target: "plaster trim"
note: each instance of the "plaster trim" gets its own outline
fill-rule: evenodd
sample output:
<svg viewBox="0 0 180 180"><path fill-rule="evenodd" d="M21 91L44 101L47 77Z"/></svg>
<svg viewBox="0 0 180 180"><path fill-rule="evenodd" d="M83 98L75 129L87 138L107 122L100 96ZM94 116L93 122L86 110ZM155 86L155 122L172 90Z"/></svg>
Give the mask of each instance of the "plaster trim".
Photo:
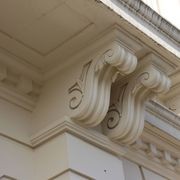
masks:
<svg viewBox="0 0 180 180"><path fill-rule="evenodd" d="M45 143L48 143L49 140L55 137L64 133L68 133L81 139L88 143L89 143L97 147L118 157L123 157L130 160L155 172L161 175L163 175L170 179L174 178L175 179L179 179L178 170L179 172L179 167L177 163L179 160L175 163L176 168L171 168L171 166L167 166L166 163L158 163L149 158L146 153L142 153L141 148L138 149L132 146L122 146L122 144L118 144L112 141L106 136L92 129L84 128L73 122L69 117L65 116L52 124L48 127L43 130L32 137L31 138L31 145L26 145L30 148L34 150ZM146 124L145 126L145 134L143 133L141 138L146 139L146 143L151 143L156 145L158 149L163 147L163 151L168 151L170 148L170 151L177 160L179 157L177 152L178 150L176 145L172 146L170 145L172 144L171 139L167 139L159 138L159 134L154 133L150 134L146 130ZM19 143L21 142L17 141L15 142ZM161 160L163 161L163 156ZM22 145L26 144L21 143ZM15 139L10 139L13 140Z"/></svg>
<svg viewBox="0 0 180 180"><path fill-rule="evenodd" d="M70 168L67 169L52 177L47 180L53 180L61 176L66 173L70 172L80 176L87 179L88 180L95 180L95 178L91 177L80 172L74 169Z"/></svg>
<svg viewBox="0 0 180 180"><path fill-rule="evenodd" d="M78 123L87 127L93 127L101 123L106 115L109 106L111 85L117 78L119 74L124 76L134 71L136 67L137 63L137 59L133 52L132 52L121 44L117 42L112 42L107 45L91 60L87 63L83 65L82 71L80 76L74 84L68 90L70 98L69 103L69 107L71 110L71 118Z"/></svg>
<svg viewBox="0 0 180 180"><path fill-rule="evenodd" d="M164 34L169 38L179 45L180 41L180 32L178 28L177 28L161 16L157 13L151 8L143 2L139 0L117 0L121 3L129 10L134 13L134 14L138 16L145 21L154 28L158 31L159 31Z"/></svg>

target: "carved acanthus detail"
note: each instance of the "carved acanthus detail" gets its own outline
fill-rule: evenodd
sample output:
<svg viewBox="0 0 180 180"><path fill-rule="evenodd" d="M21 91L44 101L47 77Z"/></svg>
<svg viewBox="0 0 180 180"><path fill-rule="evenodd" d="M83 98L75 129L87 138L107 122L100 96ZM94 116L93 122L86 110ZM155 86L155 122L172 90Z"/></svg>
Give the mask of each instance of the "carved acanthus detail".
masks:
<svg viewBox="0 0 180 180"><path fill-rule="evenodd" d="M69 89L70 99L69 106L72 111L72 118L77 121L81 124L88 126L95 126L99 124L104 118L108 110L109 105L111 85L116 79L119 74L123 75L131 73L136 67L137 61L136 56L125 48L120 46L118 43L113 43L107 47L103 52L94 59L84 65L81 76L75 84Z"/></svg>
<svg viewBox="0 0 180 180"><path fill-rule="evenodd" d="M150 64L145 67L141 68L135 73L125 81L115 83L112 89L111 105L103 123L103 128L105 133L113 140L118 141L122 143L129 144L133 143L141 135L144 125L144 107L145 103L148 99L153 97L157 93L161 93L169 91L170 86L170 81L168 77L162 72L153 65Z"/></svg>

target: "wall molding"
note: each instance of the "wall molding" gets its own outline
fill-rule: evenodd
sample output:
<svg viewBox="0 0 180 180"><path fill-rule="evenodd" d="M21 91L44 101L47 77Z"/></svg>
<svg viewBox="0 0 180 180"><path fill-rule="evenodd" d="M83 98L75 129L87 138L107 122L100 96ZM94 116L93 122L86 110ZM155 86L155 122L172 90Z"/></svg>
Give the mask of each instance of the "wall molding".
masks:
<svg viewBox="0 0 180 180"><path fill-rule="evenodd" d="M154 115L165 122L166 123L178 129L179 131L180 129L180 115L179 117L176 113L159 103L154 101L149 101L146 105L146 111L149 112L149 113Z"/></svg>
<svg viewBox="0 0 180 180"><path fill-rule="evenodd" d="M0 180L18 180L16 178L8 176L9 175L2 175L0 178Z"/></svg>
<svg viewBox="0 0 180 180"><path fill-rule="evenodd" d="M88 180L95 180L95 178L89 176L83 173L76 170L76 169L69 168L67 169L66 169L63 171L57 174L52 177L48 178L48 180L53 180L59 177L60 177L65 174L70 172L71 173L75 174L79 176L87 179ZM6 175L2 175L1 177L0 175L0 180L17 180L19 179Z"/></svg>
<svg viewBox="0 0 180 180"><path fill-rule="evenodd" d="M89 143L97 147L118 157L123 157L132 161L153 171L157 173L165 176L172 180L173 176L175 180L179 178L179 168L177 162L179 163L179 160L173 161L174 167L169 166L165 165L172 160L167 160L169 157L168 153L161 157L161 162L152 161L152 159L147 155L146 150L142 151L141 145L138 149L136 144L129 146L125 146L121 144L116 143L111 140L106 136L101 133L96 131L97 130L89 129L85 128L72 121L69 117L65 116L52 124L48 127L31 137L31 145L26 145L30 148L35 150L37 148L52 139L64 133L68 133L81 139L88 143ZM149 147L152 143L152 147L156 145L156 148L164 151L171 152L170 157L178 159L180 158L178 152L179 152L178 148L180 149L178 145L175 144L180 141L174 141L173 137L168 136L168 138L165 136L160 137L161 130L156 130L155 134L154 128L148 123L146 123L144 131L142 135L142 140L145 141L145 145L143 147ZM147 150L151 153L150 149ZM16 141L17 143L21 142Z"/></svg>
<svg viewBox="0 0 180 180"><path fill-rule="evenodd" d="M45 143L52 138L58 135L65 133L69 133L78 137L82 139L91 144L96 145L98 144L98 147L113 154L117 154L122 155L125 153L125 148L120 146L117 144L113 142L108 138L102 134L94 130L88 129L81 126L76 123L73 122L72 119L67 116L66 116L61 119L55 122L51 125L37 134L32 136L31 139L32 148L36 148Z"/></svg>
<svg viewBox="0 0 180 180"><path fill-rule="evenodd" d="M74 169L70 168L67 169L56 175L48 179L49 180L53 180L65 174L70 172L82 177L87 179L88 180L95 180L95 178L88 176Z"/></svg>
<svg viewBox="0 0 180 180"><path fill-rule="evenodd" d="M170 39L178 45L180 44L180 33L179 29L174 26L157 13L147 5L143 2L139 0L118 0L120 3L130 11L132 12L146 22L152 27L163 34L164 34Z"/></svg>
<svg viewBox="0 0 180 180"><path fill-rule="evenodd" d="M45 143L52 138L63 133L69 133L85 141L86 142L91 144L116 156L121 157L119 158L123 157L135 162L153 171L170 178L174 177L177 179L179 171L178 162L179 164L179 158L176 147L171 148L171 151L173 155L173 160L175 156L176 161L175 159L172 164L174 165L173 169L171 166L167 166L169 160L166 160L169 158L167 154L161 157L161 162L168 162L166 163L161 163L154 161L152 161L146 153L139 153L140 150L141 152L141 148L137 149L134 144L131 146L123 146L122 144L118 144L112 141L106 136L96 131L91 129L87 129L75 123L68 117L64 117L64 118L58 121L45 130L32 137L31 142L33 146L33 148L36 148L44 143ZM158 144L161 146L157 148L162 150L162 146L164 148L164 152L169 152L169 147L171 147L172 140L170 139L162 140L164 139L159 139ZM151 136L151 138L148 142L146 139L146 141L148 148L150 144L154 145L153 141L155 141L159 138L159 134L154 134L156 135ZM147 139L146 135L142 134L142 137ZM145 128L145 130L147 125L146 123Z"/></svg>

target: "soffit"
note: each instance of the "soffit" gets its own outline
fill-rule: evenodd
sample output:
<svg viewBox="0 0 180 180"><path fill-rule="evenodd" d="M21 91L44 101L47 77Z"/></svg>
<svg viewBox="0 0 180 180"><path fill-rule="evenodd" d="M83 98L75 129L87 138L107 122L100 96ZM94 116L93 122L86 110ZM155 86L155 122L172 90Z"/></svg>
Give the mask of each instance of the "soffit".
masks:
<svg viewBox="0 0 180 180"><path fill-rule="evenodd" d="M80 47L82 47L100 30L105 28L111 24L107 17L105 21L101 23L97 13L101 13L102 10L97 11L97 6L94 11L93 8L88 1L77 0L76 2L68 0L30 0L20 0L16 1L6 0L2 0L0 4L0 52L5 56L12 58L17 61L24 63L34 69L42 71L46 70L53 66L54 62L59 62L63 64L65 57L75 51Z"/></svg>
<svg viewBox="0 0 180 180"><path fill-rule="evenodd" d="M69 0L25 0L12 1L10 0L4 0L0 2L0 61L5 63L13 64L12 60L23 65L28 72L30 68L35 73L39 73L40 77L42 72L46 72L55 67L60 66L62 67L68 63L68 58L76 52L87 45L93 39L99 34L109 27L114 24L118 24L126 30L130 31L138 37L142 35L142 40L144 35L138 34L138 30L131 25L105 5L99 1L75 0L77 1ZM167 52L171 60L176 59L173 55ZM151 44L151 48L155 45Z"/></svg>

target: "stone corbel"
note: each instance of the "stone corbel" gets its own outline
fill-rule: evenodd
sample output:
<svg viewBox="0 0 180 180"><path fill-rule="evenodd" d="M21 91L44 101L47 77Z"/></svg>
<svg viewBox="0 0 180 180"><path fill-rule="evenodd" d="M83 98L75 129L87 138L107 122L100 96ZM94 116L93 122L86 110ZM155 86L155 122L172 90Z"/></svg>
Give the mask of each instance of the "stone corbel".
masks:
<svg viewBox="0 0 180 180"><path fill-rule="evenodd" d="M144 124L144 110L145 102L152 97L158 93L164 93L168 91L170 87L170 81L168 77L159 69L154 65L152 63L148 64L146 64L139 68L138 68L136 72L130 77L125 80L115 83L112 88L112 94L110 106L108 112L102 125L103 127L104 133L108 136L113 140L125 144L131 144L136 141L141 134L143 130Z"/></svg>
<svg viewBox="0 0 180 180"><path fill-rule="evenodd" d="M115 42L110 45L103 50L98 56L84 65L81 75L77 82L69 89L69 93L70 97L69 106L72 112L71 118L81 124L85 126L92 127L97 125L101 123L105 116L108 110L110 98L111 85L116 79L118 74L124 75L130 73L135 70L137 62L136 56L128 50L119 44Z"/></svg>

